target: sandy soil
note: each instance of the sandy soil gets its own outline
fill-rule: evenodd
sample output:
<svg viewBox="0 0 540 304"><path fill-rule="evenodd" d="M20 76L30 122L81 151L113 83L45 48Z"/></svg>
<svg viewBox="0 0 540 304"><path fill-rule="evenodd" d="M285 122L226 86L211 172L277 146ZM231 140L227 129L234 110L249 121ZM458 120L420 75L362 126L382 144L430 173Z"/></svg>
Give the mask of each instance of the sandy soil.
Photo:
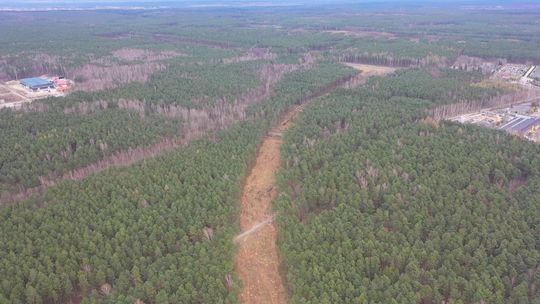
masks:
<svg viewBox="0 0 540 304"><path fill-rule="evenodd" d="M342 87L347 88L353 88L361 85L365 83L370 77L375 76L384 76L393 73L398 69L392 67L372 65L353 63L344 63L348 66L360 71L357 75L343 85Z"/></svg>
<svg viewBox="0 0 540 304"><path fill-rule="evenodd" d="M380 76L395 72L398 69L391 67L384 66L370 65L364 64L350 63L346 63L346 65L358 70L362 71L363 74L367 74L371 76Z"/></svg>
<svg viewBox="0 0 540 304"><path fill-rule="evenodd" d="M0 100L2 100L7 103L13 102L17 102L24 101L25 99L18 95L11 93L4 94L0 93Z"/></svg>
<svg viewBox="0 0 540 304"><path fill-rule="evenodd" d="M35 92L28 89L21 85L19 81L14 80L6 83L4 87L9 90L12 94L17 95L26 101L29 101L38 99L42 99L53 96L62 96L65 94L55 89L51 89L35 91Z"/></svg>
<svg viewBox="0 0 540 304"><path fill-rule="evenodd" d="M242 209L240 217L241 233L233 240L238 246L235 262L235 268L243 283L243 288L240 295L240 303L269 303L276 304L287 303L287 293L279 269L281 262L277 245L278 232L274 219L279 215L272 212L272 202L278 193L276 182L276 174L280 167L280 151L282 143L282 134L293 125L295 119L309 102L338 88L342 84L332 84L306 100L302 104L294 106L283 116L281 120L267 135L261 144L255 164L245 182L242 198Z"/></svg>
<svg viewBox="0 0 540 304"><path fill-rule="evenodd" d="M240 296L242 303L286 303L286 292L281 278L279 274L279 262L278 249L276 244L277 230L274 222L270 222L261 227L254 233L242 239L239 243L239 248L236 258L236 268L243 282L243 289ZM248 230L271 217L271 203L277 194L275 186L275 179L280 163L280 150L282 139L275 137L269 137L264 140L254 167L247 180L244 190L242 201L241 226L242 231Z"/></svg>
<svg viewBox="0 0 540 304"><path fill-rule="evenodd" d="M293 120L303 107L298 105L290 111L283 119L279 125L274 128L264 140L260 148L255 164L246 181L242 199L241 226L242 232L235 240L239 247L236 257L235 264L236 270L243 282L243 287L240 297L241 303L286 303L287 294L279 271L280 259L277 244L277 229L274 220L275 214L272 213L271 206L272 200L277 196L276 179L276 174L280 166L280 150L282 143L281 134L292 125Z"/></svg>
<svg viewBox="0 0 540 304"><path fill-rule="evenodd" d="M0 94L4 94L9 93L11 92L6 88L1 85L0 86Z"/></svg>
<svg viewBox="0 0 540 304"><path fill-rule="evenodd" d="M277 244L277 231L275 223L272 221L261 227L257 231L238 242L239 248L236 257L236 270L243 282L243 287L240 297L241 303L286 303L286 293L282 279L279 273L279 258ZM262 144L255 164L246 182L242 199L241 226L242 231L246 231L271 217L271 203L277 194L277 190L275 186L276 174L280 165L280 148L283 141L277 137L267 137Z"/></svg>
<svg viewBox="0 0 540 304"><path fill-rule="evenodd" d="M20 92L11 88L11 86L0 84L0 109L4 108L5 107L16 107L21 106L23 103L31 101L30 100L27 96L23 96Z"/></svg>

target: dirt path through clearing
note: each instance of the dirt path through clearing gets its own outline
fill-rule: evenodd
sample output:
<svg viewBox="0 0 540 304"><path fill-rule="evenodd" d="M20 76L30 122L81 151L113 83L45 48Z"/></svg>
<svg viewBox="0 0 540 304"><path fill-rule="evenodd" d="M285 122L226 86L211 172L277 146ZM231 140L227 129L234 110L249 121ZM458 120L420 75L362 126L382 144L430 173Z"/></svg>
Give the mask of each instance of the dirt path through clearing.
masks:
<svg viewBox="0 0 540 304"><path fill-rule="evenodd" d="M241 303L268 303L277 304L286 303L286 290L279 272L280 261L276 242L277 238L277 228L273 220L275 216L271 209L271 203L278 193L276 186L276 174L280 166L280 150L282 143L281 135L292 123L295 116L302 110L302 106L297 106L286 115L278 126L273 129L263 141L257 156L256 162L246 181L242 198L241 227L243 232L234 239L239 247L236 257L235 264L236 270L243 282L243 287L240 297Z"/></svg>
<svg viewBox="0 0 540 304"><path fill-rule="evenodd" d="M278 231L274 220L279 214L274 214L271 207L273 199L277 196L278 192L276 185L276 174L280 167L280 152L283 132L291 127L296 117L308 103L316 98L327 94L339 88L354 77L346 76L322 88L317 92L298 101L299 104L295 106L286 113L279 124L270 131L264 139L259 150L255 164L247 178L244 187L242 197L242 208L240 218L241 232L233 241L239 245L235 260L235 268L243 283L243 287L240 296L240 303L257 304L269 303L274 304L282 304L287 303L287 292L279 272L280 260L277 243Z"/></svg>

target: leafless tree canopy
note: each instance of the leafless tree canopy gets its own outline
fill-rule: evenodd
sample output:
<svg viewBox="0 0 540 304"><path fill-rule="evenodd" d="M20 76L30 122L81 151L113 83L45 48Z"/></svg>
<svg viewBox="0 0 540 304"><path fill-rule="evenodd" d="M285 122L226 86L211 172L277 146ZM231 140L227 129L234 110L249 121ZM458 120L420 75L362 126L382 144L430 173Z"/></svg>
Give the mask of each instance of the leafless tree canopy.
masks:
<svg viewBox="0 0 540 304"><path fill-rule="evenodd" d="M75 89L89 91L97 91L116 86L123 83L136 82L146 82L153 73L165 69L166 65L162 63L154 62L144 62L146 63L125 65L114 64L107 66L102 66L95 64L88 64L74 69L69 72L68 77L77 80Z"/></svg>
<svg viewBox="0 0 540 304"><path fill-rule="evenodd" d="M457 103L440 106L430 110L428 112L430 116L437 120L445 119L468 113L477 111L482 109L502 107L514 104L526 102L540 97L540 90L527 89L529 90L522 90L514 93L506 94L489 98L477 100L470 100L462 101Z"/></svg>

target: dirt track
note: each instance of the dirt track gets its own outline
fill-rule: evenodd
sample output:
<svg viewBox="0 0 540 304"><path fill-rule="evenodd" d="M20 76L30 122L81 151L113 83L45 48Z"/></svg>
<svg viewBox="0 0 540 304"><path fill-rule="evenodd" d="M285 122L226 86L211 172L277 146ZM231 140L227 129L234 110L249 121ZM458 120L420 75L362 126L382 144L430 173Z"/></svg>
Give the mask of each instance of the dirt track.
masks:
<svg viewBox="0 0 540 304"><path fill-rule="evenodd" d="M275 184L277 172L280 166L280 150L282 143L281 135L290 125L295 116L302 110L302 106L297 106L285 116L281 123L270 132L261 145L255 164L246 181L242 198L241 227L243 233L235 239L239 247L236 257L235 264L236 270L243 282L243 287L240 297L241 303L286 303L286 290L279 272L280 261L276 242L277 238L277 232L271 207L272 201L278 193Z"/></svg>
<svg viewBox="0 0 540 304"><path fill-rule="evenodd" d="M243 287L240 296L240 303L258 304L267 303L278 304L287 303L287 293L281 276L279 272L280 260L278 248L276 243L278 234L274 219L278 215L273 213L271 208L272 202L278 193L276 185L276 174L280 166L280 151L282 143L282 135L293 123L296 117L310 101L318 97L328 94L351 80L354 77L347 76L323 88L316 93L299 100L299 105L295 106L285 114L280 123L270 131L263 141L259 150L255 164L246 180L242 196L242 209L240 217L241 233L233 240L239 245L235 260L235 268L243 283Z"/></svg>

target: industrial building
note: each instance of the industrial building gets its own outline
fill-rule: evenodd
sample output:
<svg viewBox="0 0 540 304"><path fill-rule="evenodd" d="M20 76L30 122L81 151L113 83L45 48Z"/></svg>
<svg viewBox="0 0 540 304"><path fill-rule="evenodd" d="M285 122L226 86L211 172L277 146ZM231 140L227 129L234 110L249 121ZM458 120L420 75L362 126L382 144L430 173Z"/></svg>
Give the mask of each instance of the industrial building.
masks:
<svg viewBox="0 0 540 304"><path fill-rule="evenodd" d="M52 89L55 87L53 82L42 78L36 77L34 78L28 78L20 80L21 85L22 85L33 91L35 91L47 89Z"/></svg>
<svg viewBox="0 0 540 304"><path fill-rule="evenodd" d="M505 130L509 132L513 132L519 134L525 134L531 130L536 126L540 125L540 119L538 118L531 117L517 116L499 128L500 129Z"/></svg>
<svg viewBox="0 0 540 304"><path fill-rule="evenodd" d="M534 101L499 109L490 109L482 110L479 112L461 115L451 119L451 120L462 123L468 123L489 128L503 130L509 133L540 143L540 113L537 105L539 101Z"/></svg>
<svg viewBox="0 0 540 304"><path fill-rule="evenodd" d="M63 77L57 77L44 75L40 77L27 78L19 80L14 80L4 83L0 83L0 109L5 108L20 108L23 104L31 102L34 100L52 97L61 97L66 95L72 88L74 82Z"/></svg>

